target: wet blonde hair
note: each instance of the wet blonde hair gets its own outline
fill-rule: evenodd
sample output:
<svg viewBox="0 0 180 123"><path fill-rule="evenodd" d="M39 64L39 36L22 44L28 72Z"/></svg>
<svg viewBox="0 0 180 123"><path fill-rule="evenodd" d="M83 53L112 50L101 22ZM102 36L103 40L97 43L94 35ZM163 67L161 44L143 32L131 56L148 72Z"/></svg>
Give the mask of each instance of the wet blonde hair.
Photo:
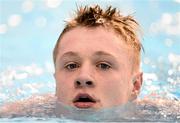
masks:
<svg viewBox="0 0 180 123"><path fill-rule="evenodd" d="M112 29L119 35L124 39L125 43L129 45L134 51L133 50L134 53L132 62L134 67L132 68L137 69L139 69L140 63L140 57L141 49L143 48L138 37L139 28L139 24L138 23L132 16L128 15L129 16L124 16L118 11L110 6L105 10L104 10L98 5L94 6L92 6L88 7L88 6L78 8L76 14L76 15L72 20L67 22L65 27L61 34L60 35L57 41L53 52L53 55L54 65L55 63L58 51L58 45L63 35L70 30L71 30L76 27L85 27L89 28L101 26L107 29Z"/></svg>

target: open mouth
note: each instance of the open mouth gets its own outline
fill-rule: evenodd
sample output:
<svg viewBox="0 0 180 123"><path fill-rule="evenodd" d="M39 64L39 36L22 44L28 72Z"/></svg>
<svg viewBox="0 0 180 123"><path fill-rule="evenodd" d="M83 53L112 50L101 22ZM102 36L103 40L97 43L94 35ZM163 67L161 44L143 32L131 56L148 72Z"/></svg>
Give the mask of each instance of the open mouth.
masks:
<svg viewBox="0 0 180 123"><path fill-rule="evenodd" d="M75 107L80 108L92 108L93 106L96 102L96 100L88 94L79 94L74 98L73 102L75 106Z"/></svg>

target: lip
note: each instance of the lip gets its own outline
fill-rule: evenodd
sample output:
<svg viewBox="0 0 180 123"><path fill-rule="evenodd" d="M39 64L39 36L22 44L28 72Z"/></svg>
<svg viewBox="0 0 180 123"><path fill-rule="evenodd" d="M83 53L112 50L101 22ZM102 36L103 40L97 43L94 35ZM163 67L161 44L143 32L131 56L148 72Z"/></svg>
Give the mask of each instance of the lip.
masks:
<svg viewBox="0 0 180 123"><path fill-rule="evenodd" d="M89 95L90 94L85 93L81 93L79 94L73 99L73 103L75 107L80 108L92 108L96 103L97 102L96 99ZM90 101L85 102L87 101L82 102L84 101L80 101L79 102L80 98L86 98Z"/></svg>

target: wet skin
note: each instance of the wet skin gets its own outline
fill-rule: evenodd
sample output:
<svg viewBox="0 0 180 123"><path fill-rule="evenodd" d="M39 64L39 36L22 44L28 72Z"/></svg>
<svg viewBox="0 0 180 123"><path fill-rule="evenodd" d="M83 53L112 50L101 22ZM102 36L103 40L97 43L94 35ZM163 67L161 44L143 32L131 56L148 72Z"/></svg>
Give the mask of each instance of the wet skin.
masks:
<svg viewBox="0 0 180 123"><path fill-rule="evenodd" d="M58 48L57 58L55 64L55 74L54 74L56 81L56 95L59 101L65 104L79 108L91 108L96 109L115 106L127 103L129 100L133 100L136 97L135 92L139 92L142 81L142 74L139 70L133 71L132 68L132 62L133 50L125 43L121 37L111 30L107 30L103 27L91 28L81 27L77 27L65 33L61 39ZM134 84L132 80L136 75L136 79ZM83 98L91 98L89 99L81 99Z"/></svg>

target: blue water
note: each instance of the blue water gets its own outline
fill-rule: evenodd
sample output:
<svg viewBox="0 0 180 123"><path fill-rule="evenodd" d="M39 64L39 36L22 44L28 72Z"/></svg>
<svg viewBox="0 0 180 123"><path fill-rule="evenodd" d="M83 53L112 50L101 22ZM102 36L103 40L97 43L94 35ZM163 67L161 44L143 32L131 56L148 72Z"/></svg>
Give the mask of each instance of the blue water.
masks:
<svg viewBox="0 0 180 123"><path fill-rule="evenodd" d="M125 104L125 105L102 109L97 110L89 109L80 109L73 107L68 106L49 98L49 100L45 102L41 102L37 103L37 102L29 106L25 106L21 112L13 112L11 111L5 114L0 113L1 118L0 121L7 122L29 122L44 122L42 121L51 122L88 122L140 122L179 122L180 120L180 112L179 107L180 103L176 101L172 101L169 103L165 105L155 105L150 103L137 105L133 103L128 102L130 103Z"/></svg>
<svg viewBox="0 0 180 123"><path fill-rule="evenodd" d="M81 123L84 121L78 121L67 119L53 118L32 118L22 117L20 118L16 118L10 119L8 118L0 119L1 122L15 123L19 123L23 122L28 123L71 123L69 122L74 123Z"/></svg>
<svg viewBox="0 0 180 123"><path fill-rule="evenodd" d="M112 5L119 8L123 13L128 14L135 13L134 15L140 23L141 26L144 33L142 41L145 51L142 55L142 60L141 67L144 74L144 80L139 99L149 98L156 99L161 98L169 100L180 101L180 32L179 28L180 22L179 18L180 14L179 7L180 3L175 1L168 0L162 1L149 1L135 0L121 1L115 0L103 2L100 0L89 0L85 2L78 0L71 2L63 0L50 5L45 1L30 0L29 4L26 0L0 0L0 106L6 103L29 98L33 95L37 95L49 93L55 93L55 81L53 77L54 69L52 59L52 51L60 33L64 25L64 21L70 17L72 10L76 10L76 5L99 4L103 6ZM75 120L56 118L32 118L23 117L17 118L10 119L1 117L0 122L68 122ZM174 116L179 117L178 113ZM12 18L15 14L16 18ZM157 122L157 119L153 120Z"/></svg>

